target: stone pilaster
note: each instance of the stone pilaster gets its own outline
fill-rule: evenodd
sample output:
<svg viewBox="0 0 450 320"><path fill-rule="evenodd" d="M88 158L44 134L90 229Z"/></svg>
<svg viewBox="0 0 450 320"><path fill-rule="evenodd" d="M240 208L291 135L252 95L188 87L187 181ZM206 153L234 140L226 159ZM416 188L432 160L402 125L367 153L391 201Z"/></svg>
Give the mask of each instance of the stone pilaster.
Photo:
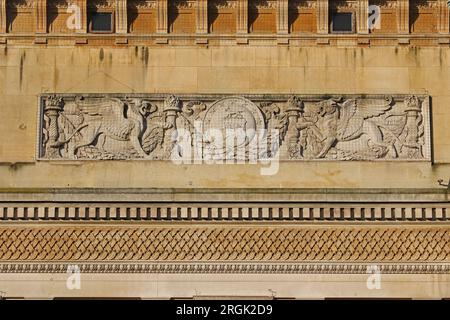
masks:
<svg viewBox="0 0 450 320"><path fill-rule="evenodd" d="M80 13L79 11L80 24L80 28L78 28L76 29L76 33L87 33L87 23L88 25L87 18L87 0L77 0L73 3L75 4L79 7Z"/></svg>
<svg viewBox="0 0 450 320"><path fill-rule="evenodd" d="M157 0L157 21L156 32L160 34L167 34L168 32L168 0Z"/></svg>
<svg viewBox="0 0 450 320"><path fill-rule="evenodd" d="M0 0L0 34L2 33L6 33L7 29L6 20L6 0Z"/></svg>
<svg viewBox="0 0 450 320"><path fill-rule="evenodd" d="M289 23L288 22L288 0L280 0L278 1L277 10L277 33L280 34L288 34Z"/></svg>
<svg viewBox="0 0 450 320"><path fill-rule="evenodd" d="M36 3L35 9L36 25L36 33L47 33L47 0L37 0Z"/></svg>
<svg viewBox="0 0 450 320"><path fill-rule="evenodd" d="M328 0L317 0L317 32L320 34L325 34L329 33L329 4Z"/></svg>
<svg viewBox="0 0 450 320"><path fill-rule="evenodd" d="M449 21L450 9L447 4L447 0L438 0L438 8L439 12L438 25L438 33L443 34L447 34L450 32L449 27L450 22Z"/></svg>
<svg viewBox="0 0 450 320"><path fill-rule="evenodd" d="M244 34L248 33L248 0L237 0L237 29L236 27L237 33Z"/></svg>
<svg viewBox="0 0 450 320"><path fill-rule="evenodd" d="M127 0L116 0L115 13L115 27L116 33L123 34L124 34L128 32L127 19Z"/></svg>
<svg viewBox="0 0 450 320"><path fill-rule="evenodd" d="M367 34L369 33L368 24L368 17L369 13L368 11L369 1L367 0L359 0L358 2L357 21L356 26L358 35L359 34Z"/></svg>
<svg viewBox="0 0 450 320"><path fill-rule="evenodd" d="M409 0L398 0L397 3L397 13L398 33L401 34L409 34Z"/></svg>
<svg viewBox="0 0 450 320"><path fill-rule="evenodd" d="M2 33L6 33L7 29L6 22L6 0L0 0L0 34Z"/></svg>
<svg viewBox="0 0 450 320"><path fill-rule="evenodd" d="M196 33L199 34L204 34L208 33L208 1L206 0L197 0L196 7Z"/></svg>

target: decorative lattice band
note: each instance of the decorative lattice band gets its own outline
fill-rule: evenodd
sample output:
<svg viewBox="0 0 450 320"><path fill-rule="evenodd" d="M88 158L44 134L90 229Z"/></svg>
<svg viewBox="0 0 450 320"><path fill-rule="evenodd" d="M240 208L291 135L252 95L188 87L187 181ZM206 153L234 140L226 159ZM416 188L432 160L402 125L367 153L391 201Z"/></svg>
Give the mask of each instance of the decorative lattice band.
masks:
<svg viewBox="0 0 450 320"><path fill-rule="evenodd" d="M75 226L71 225L32 225L24 226L16 224L0 226L0 263L31 262L115 262L119 263L132 262L174 262L185 263L192 262L209 263L213 262L296 263L306 262L319 263L339 262L344 263L450 263L450 226L437 224L413 225L404 225L400 227L395 225L337 225L249 224L239 226L232 224L200 224L196 225L180 224L141 224L117 225L111 224Z"/></svg>

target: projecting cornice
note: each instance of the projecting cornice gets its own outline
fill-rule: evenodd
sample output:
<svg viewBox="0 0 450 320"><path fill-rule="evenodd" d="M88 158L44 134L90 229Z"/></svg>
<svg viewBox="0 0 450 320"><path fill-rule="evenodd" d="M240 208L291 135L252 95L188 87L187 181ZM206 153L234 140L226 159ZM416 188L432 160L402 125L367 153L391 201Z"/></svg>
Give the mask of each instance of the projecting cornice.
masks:
<svg viewBox="0 0 450 320"><path fill-rule="evenodd" d="M180 43L196 45L226 45L226 41L235 44L264 44L301 46L308 45L342 45L344 40L346 46L389 45L439 45L448 46L450 42L449 27L449 10L446 0L438 0L417 3L413 1L401 0L380 5L381 18L394 20L381 24L384 29L386 24L395 29L369 31L367 17L371 13L368 1L340 1L338 12L352 11L354 24L352 33L335 33L330 24L336 6L330 5L328 0L306 1L268 1L254 4L252 0L241 0L221 2L210 0L201 0L189 1L182 5L169 6L167 0L137 1L115 0L104 3L91 0L75 0L71 2L78 10L76 10L65 1L43 0L32 2L0 0L0 42L12 44L27 41L37 44L59 45L61 39L70 40L74 45L89 44L89 40L102 39L104 45L176 45ZM114 26L109 34L93 34L88 32L89 14L94 10L105 10L112 13ZM232 32L212 32L212 21L217 18L220 10L229 10L225 13L231 15L225 19L233 20ZM77 28L62 32L53 30L51 26L57 19L53 8L59 8L56 15L61 15L59 23L65 24L63 19L73 19L65 10L74 15L80 20ZM133 33L133 18L146 10L150 10L153 15L147 15L144 19L151 19L154 29ZM295 18L308 20L299 14L304 8L315 18L310 21L311 26L304 26L308 31L295 31L292 26ZM180 33L171 27L183 13L183 24L193 22L189 32L185 30ZM14 12L18 10L24 15L23 19L30 25L21 23L16 25L13 19L19 19ZM265 15L259 22L264 30L255 29L253 25L257 20L260 13ZM414 26L415 22L430 26L423 30ZM417 18L425 10L423 22ZM388 14L383 15L383 10L388 10Z"/></svg>
<svg viewBox="0 0 450 320"><path fill-rule="evenodd" d="M286 203L295 202L321 202L326 201L330 202L353 203L369 202L374 203L392 202L401 203L448 203L450 199L450 192L445 188L424 189L412 188L387 188L383 189L377 188L302 188L296 189L288 188L169 188L68 188L0 188L0 202L40 202L44 201L69 202L115 202L119 201L130 202L220 202L232 201L245 202L282 202Z"/></svg>

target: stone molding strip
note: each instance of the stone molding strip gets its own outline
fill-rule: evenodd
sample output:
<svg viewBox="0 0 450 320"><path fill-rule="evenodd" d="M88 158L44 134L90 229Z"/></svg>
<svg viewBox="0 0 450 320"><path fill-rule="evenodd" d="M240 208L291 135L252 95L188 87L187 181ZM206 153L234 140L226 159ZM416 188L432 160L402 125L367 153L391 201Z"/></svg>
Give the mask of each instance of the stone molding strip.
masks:
<svg viewBox="0 0 450 320"><path fill-rule="evenodd" d="M266 264L204 263L200 264L192 263L185 263L181 264L171 263L82 263L76 265L81 273L112 273L125 274L135 273L140 274L145 273L180 274L202 274L206 273L245 274L367 274L369 266L374 266L374 264L348 264L336 263L324 264L320 263L316 264L298 264L294 263L288 264ZM381 274L450 274L450 264L376 264ZM0 273L65 273L73 267L75 263L0 263Z"/></svg>
<svg viewBox="0 0 450 320"><path fill-rule="evenodd" d="M449 203L441 204L352 204L330 203L326 204L300 203L281 204L277 203L242 203L238 204L216 203L190 203L184 204L148 203L22 203L0 203L0 221L33 220L133 220L283 220L306 221L349 221L353 220L360 221L448 221L450 217L450 207Z"/></svg>
<svg viewBox="0 0 450 320"><path fill-rule="evenodd" d="M150 202L167 202L171 203L178 202L191 203L195 202L218 203L228 202L289 203L300 202L321 203L325 202L354 203L450 203L450 190L443 188L391 188L387 189L377 188L353 188L349 189L343 188L282 188L278 189L268 188L132 188L43 188L36 189L29 188L0 188L0 203L25 202L33 203L40 202L76 202L80 203L91 202L106 202L110 203L131 202L139 203Z"/></svg>
<svg viewBox="0 0 450 320"><path fill-rule="evenodd" d="M361 45L380 46L418 46L449 46L450 37L446 34L404 34L387 34L379 35L373 34L369 35L359 34L297 34L291 33L287 35L269 34L254 34L250 33L241 35L193 34L138 34L91 34L87 33L75 34L64 34L6 33L0 33L0 45L16 46L31 45L39 46L44 42L48 46L56 47L61 45L62 40L68 46L96 46L99 40L109 46L128 46L143 45L151 47L185 45L193 47L205 44L196 42L197 39L207 41L209 46L234 46L238 45L258 46L262 45L272 46L283 45L292 47L312 46L330 46L335 47L339 46L339 41L346 41L346 46L357 47ZM285 40L281 43L277 40Z"/></svg>

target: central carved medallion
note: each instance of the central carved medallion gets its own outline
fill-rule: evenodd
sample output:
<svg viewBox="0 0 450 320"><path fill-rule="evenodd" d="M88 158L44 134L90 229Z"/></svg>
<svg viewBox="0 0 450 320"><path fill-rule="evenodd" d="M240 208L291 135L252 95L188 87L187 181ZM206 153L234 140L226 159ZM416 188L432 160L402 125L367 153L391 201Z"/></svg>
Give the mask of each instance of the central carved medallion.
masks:
<svg viewBox="0 0 450 320"><path fill-rule="evenodd" d="M215 150L214 155L214 159L246 159L245 152L249 145L254 144L258 134L264 130L265 126L263 114L257 106L249 100L242 97L230 97L219 100L213 103L206 113L203 122L203 127L205 134L203 141L206 148ZM244 153L241 157L236 149L242 148Z"/></svg>

